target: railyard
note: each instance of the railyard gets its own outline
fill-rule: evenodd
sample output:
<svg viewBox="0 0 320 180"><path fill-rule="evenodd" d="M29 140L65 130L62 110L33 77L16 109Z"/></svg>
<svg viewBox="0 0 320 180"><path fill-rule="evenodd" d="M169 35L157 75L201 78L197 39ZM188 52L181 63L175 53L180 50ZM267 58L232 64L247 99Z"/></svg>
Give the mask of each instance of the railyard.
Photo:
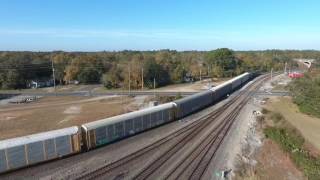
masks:
<svg viewBox="0 0 320 180"><path fill-rule="evenodd" d="M1 93L17 94L21 93L22 95L15 96L11 98L0 100L0 120L1 124L0 128L1 132L0 136L0 140L27 135L34 133L42 132L75 125L79 125L100 119L109 117L137 110L143 108L148 107L149 101L154 99L155 94L160 97L175 96L178 94L183 95L179 92L186 92L186 95L190 95L202 90L209 84L208 80L204 80L193 83L188 83L177 85L170 85L166 87L159 88L155 91L118 91L110 92L97 85L88 86L84 85L75 86L69 85L65 87L63 86L57 88L57 95L53 92L53 88L28 89L20 91L1 91ZM24 100L32 97L33 101L26 103ZM210 82L212 84L216 85L224 81L220 81L216 82ZM87 96L88 93L91 92L91 96Z"/></svg>
<svg viewBox="0 0 320 180"><path fill-rule="evenodd" d="M139 109L140 104L135 103L136 99L131 97L109 96L101 96L99 97L45 97L41 98L36 102L32 102L28 104L16 104L2 105L0 111L0 120L1 124L0 128L1 132L0 139L4 139L22 136L34 133L42 132L75 125L78 125L100 119ZM104 107L108 106L108 112Z"/></svg>
<svg viewBox="0 0 320 180"><path fill-rule="evenodd" d="M264 180L277 179L292 180L320 180L320 44L318 30L320 26L315 24L319 11L320 1L292 1L288 2L268 1L256 3L252 2L233 2L137 1L128 2L116 1L52 1L44 3L33 0L24 2L12 0L1 3L0 54L0 180L106 180L244 180L255 179Z"/></svg>
<svg viewBox="0 0 320 180"><path fill-rule="evenodd" d="M208 176L205 171L217 149L217 148L227 131L231 126L237 115L241 109L240 105L244 98L238 97L237 93L226 100L214 106L186 118L152 130L110 145L89 152L39 166L37 166L15 172L3 177L28 177L35 178L44 177L56 179L66 178L67 177L73 179L90 177L92 175L103 175L99 178L123 177L128 178L147 178L157 177L161 174L163 176L173 177L180 174L181 169L187 168L190 161L187 157L194 157L199 164L199 168L195 168L192 174L184 175L188 177ZM181 162L174 168L172 162ZM132 157L132 153L136 154L140 158ZM175 157L180 158L180 161L176 161ZM243 99L237 101L236 97ZM216 116L214 121L209 121L215 118L211 116ZM148 147L152 149L145 152ZM120 164L126 163L126 167ZM163 163L168 165L163 167ZM171 169L177 171L167 171ZM165 137L170 134L171 137ZM158 170L153 172L154 168ZM186 156L188 151L190 154Z"/></svg>

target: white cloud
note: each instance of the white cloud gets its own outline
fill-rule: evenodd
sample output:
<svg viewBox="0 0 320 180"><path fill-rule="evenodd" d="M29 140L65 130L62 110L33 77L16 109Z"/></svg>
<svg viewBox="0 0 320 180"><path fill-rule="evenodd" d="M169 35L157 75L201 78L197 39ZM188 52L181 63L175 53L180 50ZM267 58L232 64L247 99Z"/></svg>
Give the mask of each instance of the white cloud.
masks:
<svg viewBox="0 0 320 180"><path fill-rule="evenodd" d="M13 29L0 29L0 36L43 36L47 37L68 38L127 38L147 38L154 39L187 40L207 39L216 40L221 40L222 35L216 32L206 31L196 31L174 30L138 30L134 31L118 30L89 30L67 29L28 29L24 30L18 29L19 30Z"/></svg>

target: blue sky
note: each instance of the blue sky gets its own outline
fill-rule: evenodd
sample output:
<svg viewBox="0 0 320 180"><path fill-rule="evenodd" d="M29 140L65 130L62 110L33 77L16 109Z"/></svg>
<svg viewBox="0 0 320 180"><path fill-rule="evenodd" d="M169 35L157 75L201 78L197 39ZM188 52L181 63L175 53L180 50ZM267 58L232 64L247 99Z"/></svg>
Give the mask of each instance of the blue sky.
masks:
<svg viewBox="0 0 320 180"><path fill-rule="evenodd" d="M320 1L314 0L197 0L105 0L0 0L0 50L22 50L45 51L57 50L74 51L81 51L122 50L126 49L139 50L173 49L180 50L208 50L225 47L237 50L282 49L315 49L320 50Z"/></svg>

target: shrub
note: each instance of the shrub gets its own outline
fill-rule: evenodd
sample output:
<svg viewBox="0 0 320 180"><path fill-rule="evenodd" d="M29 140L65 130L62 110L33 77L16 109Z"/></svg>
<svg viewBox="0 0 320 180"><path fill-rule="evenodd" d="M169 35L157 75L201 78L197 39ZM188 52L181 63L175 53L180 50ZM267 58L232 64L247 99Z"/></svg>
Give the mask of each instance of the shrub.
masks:
<svg viewBox="0 0 320 180"><path fill-rule="evenodd" d="M264 129L264 134L265 132L266 137L271 139L278 143L282 148L284 150L288 153L289 153L291 158L296 165L301 169L308 178L309 179L314 180L319 179L320 175L320 158L315 158L309 155L309 152L304 150L303 149L304 140L303 137L294 130L287 129L283 128L271 127L267 127L269 128Z"/></svg>

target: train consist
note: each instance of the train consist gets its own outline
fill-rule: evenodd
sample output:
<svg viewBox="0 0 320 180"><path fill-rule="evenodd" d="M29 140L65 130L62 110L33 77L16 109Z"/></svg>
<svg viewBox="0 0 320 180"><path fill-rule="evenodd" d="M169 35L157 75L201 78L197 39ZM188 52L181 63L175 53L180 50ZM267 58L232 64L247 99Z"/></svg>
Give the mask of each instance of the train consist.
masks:
<svg viewBox="0 0 320 180"><path fill-rule="evenodd" d="M0 173L6 172L12 170L55 159L93 149L100 146L128 137L147 130L182 118L186 116L216 103L241 87L256 76L254 73L245 73L210 89L181 99L171 102L137 111L124 114L84 124L80 127L76 126L37 134L0 141Z"/></svg>

